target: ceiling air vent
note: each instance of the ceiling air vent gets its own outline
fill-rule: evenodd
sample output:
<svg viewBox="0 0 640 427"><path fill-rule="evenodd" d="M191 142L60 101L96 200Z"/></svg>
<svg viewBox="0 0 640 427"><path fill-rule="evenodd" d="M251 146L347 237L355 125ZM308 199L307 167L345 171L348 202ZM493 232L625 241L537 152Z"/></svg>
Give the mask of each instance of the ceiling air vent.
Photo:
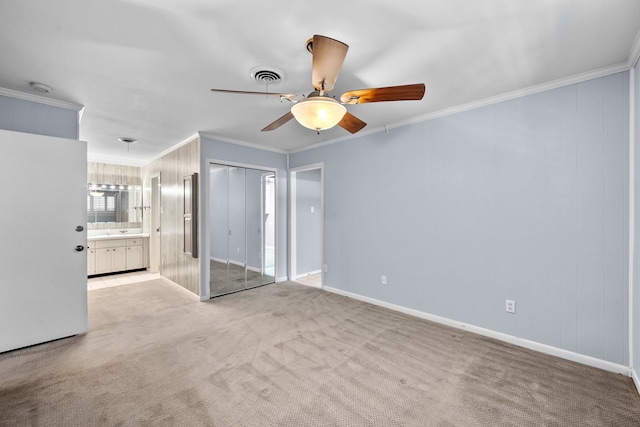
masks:
<svg viewBox="0 0 640 427"><path fill-rule="evenodd" d="M272 67L268 67L260 66L261 67L256 67L251 70L251 77L256 80L259 84L264 85L272 85L277 84L282 81L283 77L283 73L279 70Z"/></svg>

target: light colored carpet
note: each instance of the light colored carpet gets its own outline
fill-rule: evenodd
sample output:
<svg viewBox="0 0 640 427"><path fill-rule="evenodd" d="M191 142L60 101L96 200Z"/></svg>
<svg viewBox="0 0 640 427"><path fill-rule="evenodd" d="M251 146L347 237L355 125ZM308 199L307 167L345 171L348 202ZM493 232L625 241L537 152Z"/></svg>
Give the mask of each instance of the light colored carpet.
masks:
<svg viewBox="0 0 640 427"><path fill-rule="evenodd" d="M630 379L411 317L309 287L291 283L274 284L204 302L163 279L148 282L89 291L91 328L88 334L0 354L0 425L5 426L468 426L640 426L640 400Z"/></svg>

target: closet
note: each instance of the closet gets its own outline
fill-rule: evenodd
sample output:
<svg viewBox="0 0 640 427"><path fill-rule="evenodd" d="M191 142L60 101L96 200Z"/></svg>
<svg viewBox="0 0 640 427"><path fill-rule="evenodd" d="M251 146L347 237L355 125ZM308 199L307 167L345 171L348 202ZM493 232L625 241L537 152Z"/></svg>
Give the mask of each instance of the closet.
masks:
<svg viewBox="0 0 640 427"><path fill-rule="evenodd" d="M210 295L214 297L275 282L275 172L271 171L217 164L210 164L210 246L211 250L210 267Z"/></svg>

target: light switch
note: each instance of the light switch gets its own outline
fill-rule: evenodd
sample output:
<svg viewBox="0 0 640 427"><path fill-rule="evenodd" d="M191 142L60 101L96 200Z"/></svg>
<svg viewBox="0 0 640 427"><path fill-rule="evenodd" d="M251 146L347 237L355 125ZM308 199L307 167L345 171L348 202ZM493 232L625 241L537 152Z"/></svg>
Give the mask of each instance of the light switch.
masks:
<svg viewBox="0 0 640 427"><path fill-rule="evenodd" d="M313 212L314 214L314 209L315 211L314 206L311 206L310 210L312 214Z"/></svg>

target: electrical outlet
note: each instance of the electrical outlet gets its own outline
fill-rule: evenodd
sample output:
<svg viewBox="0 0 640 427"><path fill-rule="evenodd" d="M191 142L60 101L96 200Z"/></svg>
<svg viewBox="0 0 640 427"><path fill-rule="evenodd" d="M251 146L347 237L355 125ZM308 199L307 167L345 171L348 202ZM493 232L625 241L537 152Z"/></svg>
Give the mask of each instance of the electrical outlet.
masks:
<svg viewBox="0 0 640 427"><path fill-rule="evenodd" d="M506 300L506 312L510 313L515 314L516 310L516 302L513 300Z"/></svg>
<svg viewBox="0 0 640 427"><path fill-rule="evenodd" d="M327 264L324 264L324 272L326 273L328 272L328 268Z"/></svg>
<svg viewBox="0 0 640 427"><path fill-rule="evenodd" d="M381 275L381 284L383 285L387 285L387 276L385 275Z"/></svg>

